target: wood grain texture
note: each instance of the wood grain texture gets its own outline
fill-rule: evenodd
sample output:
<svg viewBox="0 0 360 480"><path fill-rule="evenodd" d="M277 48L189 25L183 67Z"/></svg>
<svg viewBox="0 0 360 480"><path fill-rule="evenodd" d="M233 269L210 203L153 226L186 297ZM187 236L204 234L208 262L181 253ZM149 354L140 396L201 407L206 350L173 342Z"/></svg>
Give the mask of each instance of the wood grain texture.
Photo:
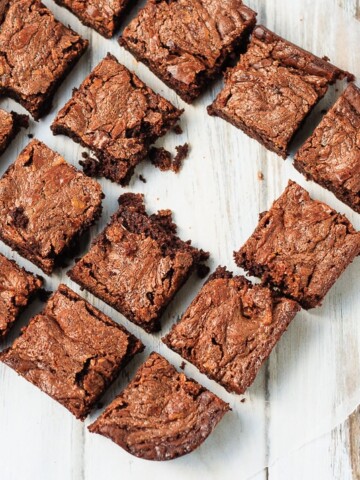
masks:
<svg viewBox="0 0 360 480"><path fill-rule="evenodd" d="M359 258L332 289L321 308L299 314L244 397L244 404L238 396L228 394L189 364L184 371L230 403L232 410L202 447L187 457L161 465L137 460L107 440L88 432L86 427L101 411L94 412L84 424L76 420L64 409L0 364L0 480L50 480L147 479L196 480L202 477L212 480L245 480L249 478L256 480L351 480L360 478L359 409L347 418L357 404L360 373L359 294ZM83 149L66 137L52 137L49 127L56 113L71 96L71 92L109 51L157 92L185 110L181 123L184 133L179 136L171 133L158 143L171 150L188 140L192 149L179 175L159 172L146 161L141 164L128 188L124 189L105 180L100 181L106 195L103 216L84 241L81 251L86 252L90 241L104 227L115 210L117 197L125 191L144 192L149 211L165 208L172 208L181 238L192 238L193 244L211 252L210 266L213 270L220 263L240 274L233 261L232 252L243 244L255 227L259 213L267 209L281 193L290 178L307 188L312 195L345 213L359 230L360 217L319 186L307 181L293 169L291 158L285 162L222 120L208 117L206 109L221 87L221 80L216 83L192 106L186 105L168 88L113 40L109 41L84 26L66 10L55 5L54 0L43 0L60 20L69 25L90 41L90 48L57 92L51 113L38 123L32 122L28 132L22 132L0 161L0 176L29 141L26 134L30 132L77 166ZM248 4L259 12L259 21L283 36L321 56L327 55L339 66L360 75L359 23L346 15L335 0L248 0ZM177 367L182 359L160 343L161 334L147 335L107 305L79 288L65 276L66 269L46 278L46 288L53 290L62 281L140 338L147 346L147 350L131 363L105 395L104 406L126 385L136 369L152 350L159 351ZM192 278L169 307L163 318L163 333L167 332L197 293L202 284L197 278ZM332 90L315 111L296 142L298 146L321 118L321 110L331 105L344 86L339 85L339 91ZM32 315L42 308L37 301L22 317L2 348L10 344ZM33 272L40 273L38 269L1 244L0 250ZM1 106L23 112L20 106L9 100L1 99ZM350 12L356 2L343 0L343 4ZM138 180L139 173L147 179L146 185ZM141 0L132 14L143 4Z"/></svg>
<svg viewBox="0 0 360 480"><path fill-rule="evenodd" d="M360 0L338 0L340 6L346 9L352 15L356 18L360 20Z"/></svg>

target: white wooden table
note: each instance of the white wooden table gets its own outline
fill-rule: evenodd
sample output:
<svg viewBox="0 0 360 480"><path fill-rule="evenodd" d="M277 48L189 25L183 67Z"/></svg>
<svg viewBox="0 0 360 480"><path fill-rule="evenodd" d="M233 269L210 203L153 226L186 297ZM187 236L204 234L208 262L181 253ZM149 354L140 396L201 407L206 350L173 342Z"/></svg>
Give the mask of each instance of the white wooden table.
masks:
<svg viewBox="0 0 360 480"><path fill-rule="evenodd" d="M135 459L104 438L89 433L85 427L100 413L96 411L85 424L74 419L67 411L9 369L0 364L0 480L55 480L156 479L206 479L347 480L360 478L360 407L353 413L360 404L360 341L359 317L360 307L360 262L358 258L333 289L320 309L300 313L241 402L238 396L229 394L188 364L185 371L230 403L233 409L203 446L192 454L172 462L156 464ZM71 95L71 91L109 51L157 91L185 110L182 122L184 132L180 137L170 133L163 142L170 149L187 140L191 146L191 153L179 175L160 172L144 161L127 190L145 193L149 210L172 208L182 237L211 252L211 268L223 264L238 273L231 254L244 243L257 223L258 216L283 190L289 178L296 180L315 196L347 215L359 230L360 217L319 186L307 182L293 168L291 158L285 162L222 120L209 117L205 109L221 86L220 80L193 106L186 105L143 66L139 64L114 41L105 40L51 0L44 0L59 19L90 40L90 49L58 91L51 114L38 123L32 122L30 131L76 166L83 150L68 138L52 136L49 127L57 111ZM286 38L322 56L327 55L339 66L360 76L360 22L353 18L360 13L359 0L248 0L248 4L259 12L259 21ZM104 400L105 405L123 388L138 366L154 348L179 367L182 359L160 343L160 335L147 335L105 304L83 291L83 296L141 338L147 346L146 352L134 361L107 393ZM192 278L163 316L164 334L181 314L200 288L201 282ZM116 199L125 189L101 179L106 197L102 219L88 237L88 241L103 228L116 208ZM1 175L28 142L26 133L21 134L0 160ZM36 302L23 316L2 348L9 345L42 304ZM62 280L79 293L78 287L67 278L64 271L46 278L46 288L54 290ZM339 92L332 91L312 116L306 131L319 120L319 112L331 103ZM38 269L1 244L0 251L15 259L29 270L40 273ZM3 98L0 105L21 112L21 106ZM138 180L139 173L147 179L146 185ZM260 170L264 176L263 182L257 177Z"/></svg>

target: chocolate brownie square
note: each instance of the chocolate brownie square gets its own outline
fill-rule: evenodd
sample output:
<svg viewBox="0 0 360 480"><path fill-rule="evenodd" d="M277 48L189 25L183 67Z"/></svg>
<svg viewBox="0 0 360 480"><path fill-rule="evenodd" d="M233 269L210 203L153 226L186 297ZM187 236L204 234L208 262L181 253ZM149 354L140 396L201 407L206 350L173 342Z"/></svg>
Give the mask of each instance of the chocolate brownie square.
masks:
<svg viewBox="0 0 360 480"><path fill-rule="evenodd" d="M146 212L142 194L122 194L119 200L120 208L113 216L110 223L94 242L90 250L68 273L71 279L116 309L126 317L149 332L159 331L160 327L160 318L165 308L197 265L208 258L208 254L191 246L189 242L185 242L176 236L176 225L172 222L171 211L165 210L149 216Z"/></svg>
<svg viewBox="0 0 360 480"><path fill-rule="evenodd" d="M76 417L83 420L94 406L109 385L116 377L121 369L131 360L133 356L144 348L141 342L127 331L91 305L65 285L61 285L49 300L42 312L34 317L11 347L0 354L0 360L12 368L20 375L67 408Z"/></svg>
<svg viewBox="0 0 360 480"><path fill-rule="evenodd" d="M224 268L219 267L206 283L180 320L162 340L170 348L192 363L203 373L223 386L227 391L242 394L253 382L261 366L291 322L300 308L296 302L279 296L270 289L259 285L254 285L242 276L234 276Z"/></svg>
<svg viewBox="0 0 360 480"><path fill-rule="evenodd" d="M11 142L17 135L21 128L27 128L29 123L29 117L26 115L17 114L15 111L10 113L0 108L0 154L2 154L6 149Z"/></svg>
<svg viewBox="0 0 360 480"><path fill-rule="evenodd" d="M250 274L262 278L263 282L279 289L282 294L299 302L303 308L310 309L320 305L328 291L346 268L360 252L360 232L356 231L346 217L338 213L324 203L311 199L307 191L294 182L290 181L284 193L275 201L270 210L262 215L259 223L253 234L242 248L235 255L235 260L238 266L245 268Z"/></svg>
<svg viewBox="0 0 360 480"><path fill-rule="evenodd" d="M245 5L241 0L148 0L145 6L131 23L126 27L120 40L120 44L130 51L136 58L144 63L166 84L177 92L183 100L189 103L193 102L219 73L229 59L234 53L246 44L248 37L256 22L256 13Z"/></svg>
<svg viewBox="0 0 360 480"><path fill-rule="evenodd" d="M354 76L330 64L327 60L321 59L278 36L262 26L257 26L254 30L247 52L242 56L237 66L227 72L224 87L208 110L209 114L219 116L242 130L248 135L261 143L268 149L275 152L284 158L288 156L289 144L309 113L327 91L329 85L335 83L337 79L347 77L350 81Z"/></svg>
<svg viewBox="0 0 360 480"><path fill-rule="evenodd" d="M42 286L43 282L41 278L32 274L24 269L19 267L15 262L8 259L0 253L0 340L5 338L13 324L17 319L22 310L25 308Z"/></svg>
<svg viewBox="0 0 360 480"><path fill-rule="evenodd" d="M360 89L351 83L332 108L325 116L312 135L296 154L294 164L297 169L307 177L333 192L338 198L360 214Z"/></svg>
<svg viewBox="0 0 360 480"><path fill-rule="evenodd" d="M158 354L153 352L148 359L139 369L134 378L127 387L109 406L105 411L89 428L90 432L97 433L107 437L131 454L142 459L159 461L170 460L188 454L200 446L212 432L225 414L229 409L229 405L199 384L176 370L165 358Z"/></svg>
<svg viewBox="0 0 360 480"><path fill-rule="evenodd" d="M168 101L156 94L141 81L135 74L119 63L113 55L108 54L85 80L70 100L57 115L51 127L54 134L63 134L68 136L85 147L90 148L96 155L99 161L96 166L90 162L85 162L85 167L91 165L92 169L87 168L86 173L97 176L104 176L113 181L124 185L128 184L136 165L147 155L150 145L163 135L176 124L183 111L176 108Z"/></svg>
<svg viewBox="0 0 360 480"><path fill-rule="evenodd" d="M60 264L63 256L67 253L81 233L86 230L99 218L102 208L101 204L103 195L99 184L94 180L89 178L69 164L58 154L37 140L33 140L21 153L15 163L11 165L0 180L0 239L23 256L34 263L46 273L50 274L56 266Z"/></svg>
<svg viewBox="0 0 360 480"><path fill-rule="evenodd" d="M107 38L111 38L119 26L122 18L128 6L132 5L136 2L133 0L54 0L57 4L66 8L76 15L84 25L91 27Z"/></svg>
<svg viewBox="0 0 360 480"><path fill-rule="evenodd" d="M9 0L0 15L0 94L8 96L16 100L28 110L34 118L38 119L50 110L53 96L58 86L88 46L87 40L83 40L79 35L56 20L51 12L38 0Z"/></svg>

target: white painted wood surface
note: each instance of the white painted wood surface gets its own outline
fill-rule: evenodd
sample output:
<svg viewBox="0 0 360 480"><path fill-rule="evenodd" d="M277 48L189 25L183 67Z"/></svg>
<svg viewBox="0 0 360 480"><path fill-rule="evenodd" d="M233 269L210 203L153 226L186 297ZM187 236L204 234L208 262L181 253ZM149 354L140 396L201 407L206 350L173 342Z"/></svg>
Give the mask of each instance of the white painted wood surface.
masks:
<svg viewBox="0 0 360 480"><path fill-rule="evenodd" d="M347 480L360 478L360 409L350 416L360 403L360 331L358 323L360 308L360 261L356 260L332 290L321 308L314 311L300 313L245 396L245 404L236 396L228 393L187 364L185 372L228 401L233 409L203 446L192 454L172 462L156 464L135 459L104 438L88 433L86 427L100 412L95 412L84 424L76 420L63 408L0 364L0 480L58 480L133 479L140 478L181 480L185 478L277 480ZM68 138L52 136L49 127L57 111L71 95L71 91L109 51L157 91L185 110L182 121L183 135L169 134L163 142L169 149L188 140L192 151L180 174L162 173L144 161L127 190L145 193L149 210L172 208L182 237L211 252L211 268L222 264L239 273L232 259L233 250L239 248L252 232L259 216L283 190L289 178L296 180L314 195L347 215L356 227L360 229L360 217L319 186L307 182L293 169L291 158L285 162L222 120L208 117L205 108L211 102L221 85L220 80L193 106L186 105L143 66L139 64L114 41L106 40L84 26L72 15L49 0L44 0L57 17L90 40L90 49L58 91L51 114L38 123L32 122L29 130L76 166L83 150ZM259 21L290 40L320 55L327 55L339 66L360 75L360 25L336 5L338 0L248 0L248 4L259 12ZM84 297L142 339L147 346L146 351L130 365L104 397L105 405L125 386L137 367L154 348L179 367L181 359L160 343L160 335L147 335L105 304L83 291ZM164 334L184 310L202 284L193 277L163 316ZM116 199L125 190L103 179L102 184L106 197L102 219L92 230L88 240L103 228L116 208ZM0 161L1 175L29 140L23 131ZM42 307L36 302L23 316L2 348L9 345L32 315ZM54 290L61 280L78 292L78 287L68 279L63 271L46 278L46 287ZM41 273L35 267L1 244L0 250L33 272ZM1 100L1 106L21 112L21 107L9 100ZM336 92L332 91L318 108L317 113L334 100ZM305 129L308 133L320 117L316 112ZM148 180L145 185L137 179L140 173ZM351 7L357 0L348 0L349 12L355 14ZM259 170L264 174L264 181L258 179Z"/></svg>

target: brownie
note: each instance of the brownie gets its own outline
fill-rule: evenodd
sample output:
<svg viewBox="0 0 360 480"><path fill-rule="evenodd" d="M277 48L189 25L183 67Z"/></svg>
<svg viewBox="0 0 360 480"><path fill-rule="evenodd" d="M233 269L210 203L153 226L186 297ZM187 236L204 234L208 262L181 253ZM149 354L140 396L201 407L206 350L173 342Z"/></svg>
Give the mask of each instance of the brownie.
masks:
<svg viewBox="0 0 360 480"><path fill-rule="evenodd" d="M208 254L191 246L189 242L185 242L176 236L176 226L172 221L171 211L164 210L150 216L146 213L142 194L122 194L119 200L120 208L113 216L108 226L95 240L90 250L68 273L71 279L113 307L130 320L150 332L158 331L160 327L160 318L165 308L197 265L208 258Z"/></svg>
<svg viewBox="0 0 360 480"><path fill-rule="evenodd" d="M13 261L0 254L0 340L5 338L13 324L17 319L22 310L27 306L30 301L43 285L42 279L21 268Z"/></svg>
<svg viewBox="0 0 360 480"><path fill-rule="evenodd" d="M0 12L0 94L8 96L16 100L28 110L34 118L38 119L50 110L53 96L58 86L88 46L87 40L83 40L79 35L56 20L51 12L38 0L9 0Z"/></svg>
<svg viewBox="0 0 360 480"><path fill-rule="evenodd" d="M269 211L262 214L259 224L253 234L243 247L235 255L235 260L238 266L245 268L250 274L262 278L264 284L268 284L280 290L282 294L299 302L303 308L308 309L318 306L322 301L328 291L346 268L360 252L360 232L356 231L346 217L338 213L324 203L311 199L307 191L294 182L290 181L285 191L274 203Z"/></svg>
<svg viewBox="0 0 360 480"><path fill-rule="evenodd" d="M0 154L2 154L6 149L11 142L17 135L21 128L27 128L29 123L29 117L26 115L17 114L15 111L10 113L0 108Z"/></svg>
<svg viewBox="0 0 360 480"><path fill-rule="evenodd" d="M15 161L8 169L0 180L0 239L23 256L34 263L46 273L50 274L56 266L60 265L65 254L69 253L80 234L91 226L100 216L102 208L101 203L103 195L99 184L94 180L89 178L69 164L58 154L37 140L32 140Z"/></svg>
<svg viewBox="0 0 360 480"><path fill-rule="evenodd" d="M124 15L128 7L136 3L134 0L54 0L57 4L66 8L76 15L84 25L88 26L94 29L106 38L111 38L117 30Z"/></svg>
<svg viewBox="0 0 360 480"><path fill-rule="evenodd" d="M120 40L120 44L130 51L136 58L144 63L166 84L177 92L183 100L189 103L193 102L208 85L210 81L216 77L228 61L247 41L250 33L256 22L256 13L245 5L241 0L148 0L145 6L131 23L126 27Z"/></svg>
<svg viewBox="0 0 360 480"><path fill-rule="evenodd" d="M89 428L91 432L100 434L109 438L131 454L142 459L159 461L170 460L184 455L191 452L201 445L215 428L229 408L228 404L193 380L180 373L162 356L153 352L144 364L139 368L134 378L127 387L109 406L105 411Z"/></svg>
<svg viewBox="0 0 360 480"><path fill-rule="evenodd" d="M83 420L94 406L100 397L122 368L131 360L133 356L144 348L141 342L127 331L91 305L65 285L60 285L57 291L52 295L41 313L35 316L23 330L22 334L9 349L0 354L0 360L12 368L20 375L63 405L78 418Z"/></svg>
<svg viewBox="0 0 360 480"><path fill-rule="evenodd" d="M317 103L326 94L329 85L344 77L352 80L354 76L331 65L326 59L321 59L283 39L262 26L257 26L254 30L248 49L235 67L227 72L224 87L208 110L209 114L219 116L242 130L248 135L261 143L268 149L275 152L284 158L288 156L289 144L309 113Z"/></svg>
<svg viewBox="0 0 360 480"><path fill-rule="evenodd" d="M241 394L252 384L260 368L301 307L296 302L279 296L270 289L259 285L254 285L242 276L235 276L220 266L206 283L180 320L162 340L170 348L192 363L203 373L223 386L230 392Z"/></svg>
<svg viewBox="0 0 360 480"><path fill-rule="evenodd" d="M163 135L176 124L182 112L176 108L168 101L156 94L141 81L135 74L119 63L113 55L108 54L83 82L79 89L74 91L73 96L57 115L51 127L54 134L63 134L68 136L85 147L90 148L96 155L99 161L98 167L92 172L97 176L103 176L115 182L125 185L129 182L135 167L147 154L150 145Z"/></svg>
<svg viewBox="0 0 360 480"><path fill-rule="evenodd" d="M360 89L351 83L332 108L325 116L312 135L296 154L294 164L297 169L307 177L333 192L338 198L360 214Z"/></svg>

